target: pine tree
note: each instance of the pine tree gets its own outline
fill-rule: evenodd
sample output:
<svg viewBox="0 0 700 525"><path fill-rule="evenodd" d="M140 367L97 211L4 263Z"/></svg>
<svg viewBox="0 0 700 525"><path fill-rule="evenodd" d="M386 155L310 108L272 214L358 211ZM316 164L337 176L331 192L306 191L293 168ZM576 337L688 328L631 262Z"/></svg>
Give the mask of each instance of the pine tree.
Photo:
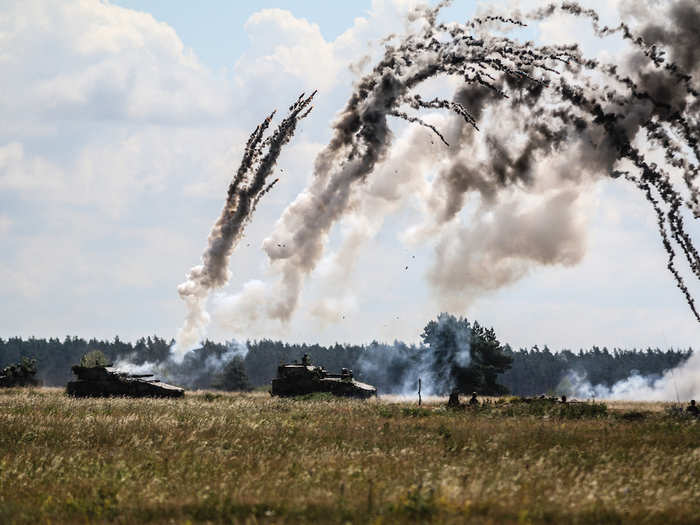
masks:
<svg viewBox="0 0 700 525"><path fill-rule="evenodd" d="M505 352L492 327L487 329L475 321L472 326L466 318L457 318L452 314L441 313L435 321L429 321L420 337L431 353L431 365L434 384L438 386L438 393L445 394L454 389L464 393L475 392L488 395L507 393L508 389L496 381L498 376L510 368L513 358Z"/></svg>

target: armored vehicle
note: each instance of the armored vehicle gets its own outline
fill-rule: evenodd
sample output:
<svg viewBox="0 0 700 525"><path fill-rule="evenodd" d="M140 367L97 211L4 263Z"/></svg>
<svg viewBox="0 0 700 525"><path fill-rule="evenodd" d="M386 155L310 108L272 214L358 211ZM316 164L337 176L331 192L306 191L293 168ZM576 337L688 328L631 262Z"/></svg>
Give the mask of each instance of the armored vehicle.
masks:
<svg viewBox="0 0 700 525"><path fill-rule="evenodd" d="M377 395L376 387L361 382L355 381L351 370L343 369L341 374L330 374L323 367L311 365L309 357L305 355L301 364L283 364L278 367L277 376L272 382L271 394L278 396L295 396L318 392L325 392L338 396L353 397L365 399Z"/></svg>
<svg viewBox="0 0 700 525"><path fill-rule="evenodd" d="M0 387L11 387L34 386L39 385L39 381L34 377L37 371L36 360L23 357L20 362L8 366L0 369Z"/></svg>
<svg viewBox="0 0 700 525"><path fill-rule="evenodd" d="M93 366L89 367L76 365L71 368L78 379L67 384L66 390L67 394L77 397L100 397L117 396L140 397L184 397L184 389L164 383L154 379L146 379L154 376L150 374L130 374L119 371L111 366Z"/></svg>

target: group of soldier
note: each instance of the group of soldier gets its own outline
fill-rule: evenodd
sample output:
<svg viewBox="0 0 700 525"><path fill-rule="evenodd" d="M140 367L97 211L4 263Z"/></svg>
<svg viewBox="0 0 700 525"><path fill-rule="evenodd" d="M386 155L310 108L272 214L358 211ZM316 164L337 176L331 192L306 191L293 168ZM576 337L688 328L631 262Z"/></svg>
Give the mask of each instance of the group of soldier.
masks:
<svg viewBox="0 0 700 525"><path fill-rule="evenodd" d="M459 399L459 391L452 391L447 402L447 408L453 409L469 407L475 407L480 405L476 392L472 392L471 398L466 404L462 404ZM688 414L696 417L700 417L700 409L697 405L695 399L689 401L689 404L685 410ZM567 402L567 397L563 394L560 399L554 398L548 398L543 395L538 398L533 399L536 400L544 400L566 404ZM533 398L523 398L522 401L532 401Z"/></svg>
<svg viewBox="0 0 700 525"><path fill-rule="evenodd" d="M467 403L462 404L459 399L459 391L451 391L446 407L452 409L470 407L478 407L480 404L476 392L472 392L471 397ZM563 394L561 398L551 397L547 397L544 395L537 397L525 397L519 398L520 402L547 401L555 403L567 404L567 397Z"/></svg>
<svg viewBox="0 0 700 525"><path fill-rule="evenodd" d="M459 391L454 391L450 394L447 405L447 408L462 408L466 406L473 407L479 406L479 403L476 392L472 392L471 397L467 404L463 405L459 400Z"/></svg>

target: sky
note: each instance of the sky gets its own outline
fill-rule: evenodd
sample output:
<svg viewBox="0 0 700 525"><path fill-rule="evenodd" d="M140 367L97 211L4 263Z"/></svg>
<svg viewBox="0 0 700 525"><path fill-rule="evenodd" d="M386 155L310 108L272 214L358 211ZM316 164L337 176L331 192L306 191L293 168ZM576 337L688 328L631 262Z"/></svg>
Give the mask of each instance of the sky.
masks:
<svg viewBox="0 0 700 525"><path fill-rule="evenodd" d="M270 338L321 344L403 340L416 343L423 326L443 310L494 327L499 338L515 347L546 345L555 350L603 345L610 347L689 347L698 340L698 326L668 271L652 211L640 193L620 180L599 180L580 201L586 242L581 256L572 264L527 267L518 280L493 291L460 293L448 301L436 295L429 278L436 247L431 241L415 242L416 226L421 224L421 206L409 188L385 215L350 215L332 229L322 262L305 281L298 310L287 323L269 319L254 309L244 312L228 307L231 298L272 278L262 245L285 208L311 180L315 156L330 138L332 121L349 96L365 56L377 57L384 35L407 30L406 16L415 0L380 0L336 3L308 1L229 2L53 0L0 1L0 122L0 336L135 338L152 334L174 337L186 314L176 289L190 267L198 263L248 134L273 108L285 109L303 91L318 90L314 109L280 157L281 180L262 202L230 262L231 282L210 299L208 336L214 340ZM518 34L541 43L576 39L589 55L610 58L625 51L618 39L595 39L584 22L564 19L540 23ZM441 14L445 20L463 21L485 7L503 7L505 2L456 1ZM343 259L343 242L360 221L368 221L371 232L361 251ZM397 122L395 156L411 153L402 149L415 129ZM613 23L620 17L616 0L602 6L604 20ZM425 87L430 93L453 85L448 80ZM689 229L696 240L700 232L694 222ZM434 174L428 167L422 175L428 181Z"/></svg>

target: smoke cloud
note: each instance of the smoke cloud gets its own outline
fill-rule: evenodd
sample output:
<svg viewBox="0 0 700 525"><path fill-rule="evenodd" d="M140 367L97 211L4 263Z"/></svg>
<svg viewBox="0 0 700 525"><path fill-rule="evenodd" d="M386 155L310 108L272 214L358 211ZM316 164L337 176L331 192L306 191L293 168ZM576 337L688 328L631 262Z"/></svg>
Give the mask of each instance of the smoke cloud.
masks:
<svg viewBox="0 0 700 525"><path fill-rule="evenodd" d="M212 388L213 382L223 370L226 364L235 357L245 358L249 348L244 344L236 341L229 341L225 345L206 343L201 347L187 353L183 359L177 359L171 354L167 359L157 362L139 362L138 355L125 355L113 365L120 371L135 374L153 374L164 381L189 389L199 389Z"/></svg>
<svg viewBox="0 0 700 525"><path fill-rule="evenodd" d="M279 363L296 361L305 354L309 355L313 364L321 366L335 373L342 368L354 369L356 379L376 386L381 394L392 394L415 395L418 387L418 378L422 379L422 393L442 395L465 383L465 379L478 382L478 372L465 377L466 370L473 362L478 367L491 359L483 353L484 346L480 344L485 339L479 339L476 346L472 344L476 323L470 323L465 319L442 313L436 319L429 322L420 336L422 343L418 345L395 341L391 344L374 341L368 345L335 345L326 347L312 344L291 344L265 339L249 343L249 351L245 360L246 370L252 384L257 385L267 384L275 377Z"/></svg>
<svg viewBox="0 0 700 525"><path fill-rule="evenodd" d="M279 179L266 182L275 165L282 148L293 136L298 122L307 116L312 109L311 102L316 92L307 97L303 94L290 106L288 115L268 138L264 138L275 112L266 118L250 135L238 170L229 186L225 205L208 238L208 245L202 257L202 264L193 267L187 275L187 280L178 287L178 294L186 302L187 312L185 323L178 332L173 351L173 358L180 363L187 352L201 340L210 318L205 308L206 301L212 290L226 284L230 276L228 265L230 257L252 216L259 201L274 185Z"/></svg>
<svg viewBox="0 0 700 525"><path fill-rule="evenodd" d="M578 398L597 398L615 400L675 401L686 401L690 399L700 399L700 353L694 352L689 359L676 368L665 371L661 376L643 376L635 373L628 378L609 387L605 385L592 385L585 377L575 372L570 372L561 383L560 390Z"/></svg>
<svg viewBox="0 0 700 525"><path fill-rule="evenodd" d="M390 345L376 343L369 346L353 365L358 377L373 384L382 386L382 392L407 396L412 396L417 393L419 377L422 382L422 393L428 395L444 395L450 392L457 386L455 382L455 368L468 368L472 361L471 343L472 331L467 320L459 320L443 312L437 318L435 325L435 340L426 345L417 346L408 346L404 343L397 341ZM431 348L431 343L437 345Z"/></svg>
<svg viewBox="0 0 700 525"><path fill-rule="evenodd" d="M700 15L698 3L680 0L670 7L670 24L660 26L657 12L652 18L641 10L634 15L643 22L637 35L624 22L615 28L600 27L598 14L569 1L510 17L491 13L464 24L437 22L442 3L435 8L420 8L410 18L422 27L402 39L388 37L384 56L355 86L351 96L333 124L333 137L316 158L312 182L286 209L263 246L279 279L275 289L266 288L266 316L287 321L297 308L305 277L319 265L332 226L347 215L367 210L359 202L391 159L393 136L389 124L390 116L418 125L433 135L434 141L417 144L411 155L433 160L432 177L420 194L427 219L407 235L414 240L436 239L434 262L427 279L439 297L457 298L490 291L518 280L534 265L574 265L585 254L585 203L592 184L603 177L622 178L637 187L654 210L667 265L695 318L700 318L678 260L700 279L700 256L686 230L684 209L700 217L700 199L696 182L700 152L697 139L699 103L693 76L700 36L691 23ZM632 51L617 65L585 57L577 44L539 46L502 36L503 32L560 14L588 19L596 36L621 35ZM458 85L451 99L426 99L414 91L418 86L436 77L448 77ZM420 117L416 111L443 110L454 116L443 126L431 115ZM354 253L371 231L366 235L349 236L347 249Z"/></svg>

